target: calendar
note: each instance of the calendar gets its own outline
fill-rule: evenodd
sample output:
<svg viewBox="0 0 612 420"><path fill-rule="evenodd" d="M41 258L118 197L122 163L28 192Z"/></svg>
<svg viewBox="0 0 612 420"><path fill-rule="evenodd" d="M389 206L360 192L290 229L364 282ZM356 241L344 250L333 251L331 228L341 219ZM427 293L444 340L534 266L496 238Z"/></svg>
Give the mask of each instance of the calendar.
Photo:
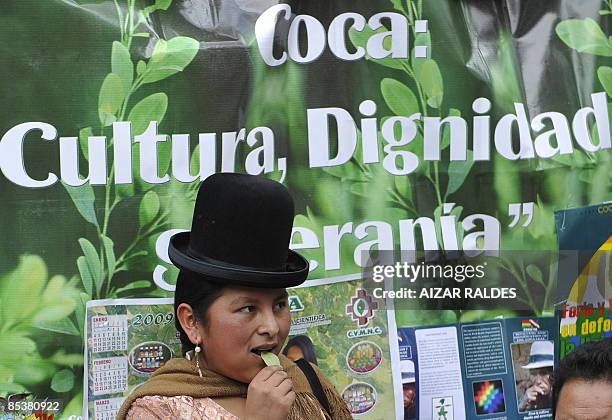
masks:
<svg viewBox="0 0 612 420"><path fill-rule="evenodd" d="M116 299L91 301L86 304L86 334L84 389L84 418L98 420L115 419L116 413L127 396L143 383L158 369L164 366L166 362L174 357L182 357L180 340L175 325L173 299Z"/></svg>
<svg viewBox="0 0 612 420"><path fill-rule="evenodd" d="M92 342L93 352L96 353L117 350L127 350L127 315L108 315L106 316L96 316L92 318Z"/></svg>
<svg viewBox="0 0 612 420"><path fill-rule="evenodd" d="M93 359L93 377L94 395L102 395L122 392L127 389L128 375L128 361L126 357L112 357L108 358Z"/></svg>
<svg viewBox="0 0 612 420"><path fill-rule="evenodd" d="M117 412L119 409L125 398L105 398L103 399L99 399L94 401L94 406L95 420L115 420Z"/></svg>

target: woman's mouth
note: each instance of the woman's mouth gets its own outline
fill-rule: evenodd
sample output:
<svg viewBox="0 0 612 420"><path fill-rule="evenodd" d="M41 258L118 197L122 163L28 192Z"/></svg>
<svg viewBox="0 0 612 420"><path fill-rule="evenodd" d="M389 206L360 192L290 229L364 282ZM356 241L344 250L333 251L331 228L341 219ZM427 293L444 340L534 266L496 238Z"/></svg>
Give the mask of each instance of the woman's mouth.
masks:
<svg viewBox="0 0 612 420"><path fill-rule="evenodd" d="M270 352L274 353L276 348L276 344L272 344L270 345L261 346L251 349L250 351L256 355L260 357L261 357L261 353L266 352Z"/></svg>

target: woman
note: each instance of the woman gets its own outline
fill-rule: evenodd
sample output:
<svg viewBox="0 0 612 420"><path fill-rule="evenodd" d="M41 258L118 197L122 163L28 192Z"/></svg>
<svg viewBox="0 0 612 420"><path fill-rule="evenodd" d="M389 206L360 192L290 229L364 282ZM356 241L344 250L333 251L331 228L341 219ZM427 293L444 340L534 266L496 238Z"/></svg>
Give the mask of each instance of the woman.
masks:
<svg viewBox="0 0 612 420"><path fill-rule="evenodd" d="M304 283L308 273L308 262L298 254L288 249L294 214L292 197L281 184L260 177L226 173L212 176L202 183L196 202L191 232L178 233L170 240L169 257L180 270L175 293L175 308L176 322L186 359L172 359L126 399L117 416L119 420L154 419L301 419L350 419L351 415L346 405L331 384L316 367L300 368L280 354L280 366L266 366L261 353L270 352L278 355L288 334L291 320L285 288Z"/></svg>
<svg viewBox="0 0 612 420"><path fill-rule="evenodd" d="M316 352L313 344L309 337L305 335L296 335L288 341L282 353L295 363L298 360L303 359L315 365L319 365L316 356Z"/></svg>

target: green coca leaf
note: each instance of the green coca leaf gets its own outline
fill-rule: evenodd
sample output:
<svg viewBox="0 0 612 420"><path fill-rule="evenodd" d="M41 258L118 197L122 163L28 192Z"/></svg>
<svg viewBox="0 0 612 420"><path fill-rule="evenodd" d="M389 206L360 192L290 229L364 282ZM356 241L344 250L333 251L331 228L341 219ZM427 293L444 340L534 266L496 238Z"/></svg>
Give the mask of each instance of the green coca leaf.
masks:
<svg viewBox="0 0 612 420"><path fill-rule="evenodd" d="M267 366L278 365L280 365L280 361L277 355L271 352L263 352L262 351L261 356Z"/></svg>

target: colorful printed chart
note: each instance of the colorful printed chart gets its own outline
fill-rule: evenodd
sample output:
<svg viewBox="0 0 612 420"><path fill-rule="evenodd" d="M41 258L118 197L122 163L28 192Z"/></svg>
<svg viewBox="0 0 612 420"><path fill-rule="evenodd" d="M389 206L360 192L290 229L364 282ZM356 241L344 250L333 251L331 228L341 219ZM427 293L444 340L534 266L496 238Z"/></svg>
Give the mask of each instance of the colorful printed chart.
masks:
<svg viewBox="0 0 612 420"><path fill-rule="evenodd" d="M344 389L342 393L342 397L347 403L353 415L360 415L369 412L375 405L377 401L377 394L375 388L366 383L356 382Z"/></svg>
<svg viewBox="0 0 612 420"><path fill-rule="evenodd" d="M373 371L380 366L383 355L382 351L379 346L372 342L364 341L356 344L350 349L347 358L347 365L353 372L360 373L368 373Z"/></svg>
<svg viewBox="0 0 612 420"><path fill-rule="evenodd" d="M166 344L159 342L147 342L138 344L135 348L130 351L129 361L131 368L140 373L147 374L153 373L154 371L163 366L172 357L172 350Z"/></svg>
<svg viewBox="0 0 612 420"><path fill-rule="evenodd" d="M476 414L491 414L503 412L505 411L505 403L503 385L501 379L496 381L475 382L473 385L474 391L474 399L476 406Z"/></svg>

